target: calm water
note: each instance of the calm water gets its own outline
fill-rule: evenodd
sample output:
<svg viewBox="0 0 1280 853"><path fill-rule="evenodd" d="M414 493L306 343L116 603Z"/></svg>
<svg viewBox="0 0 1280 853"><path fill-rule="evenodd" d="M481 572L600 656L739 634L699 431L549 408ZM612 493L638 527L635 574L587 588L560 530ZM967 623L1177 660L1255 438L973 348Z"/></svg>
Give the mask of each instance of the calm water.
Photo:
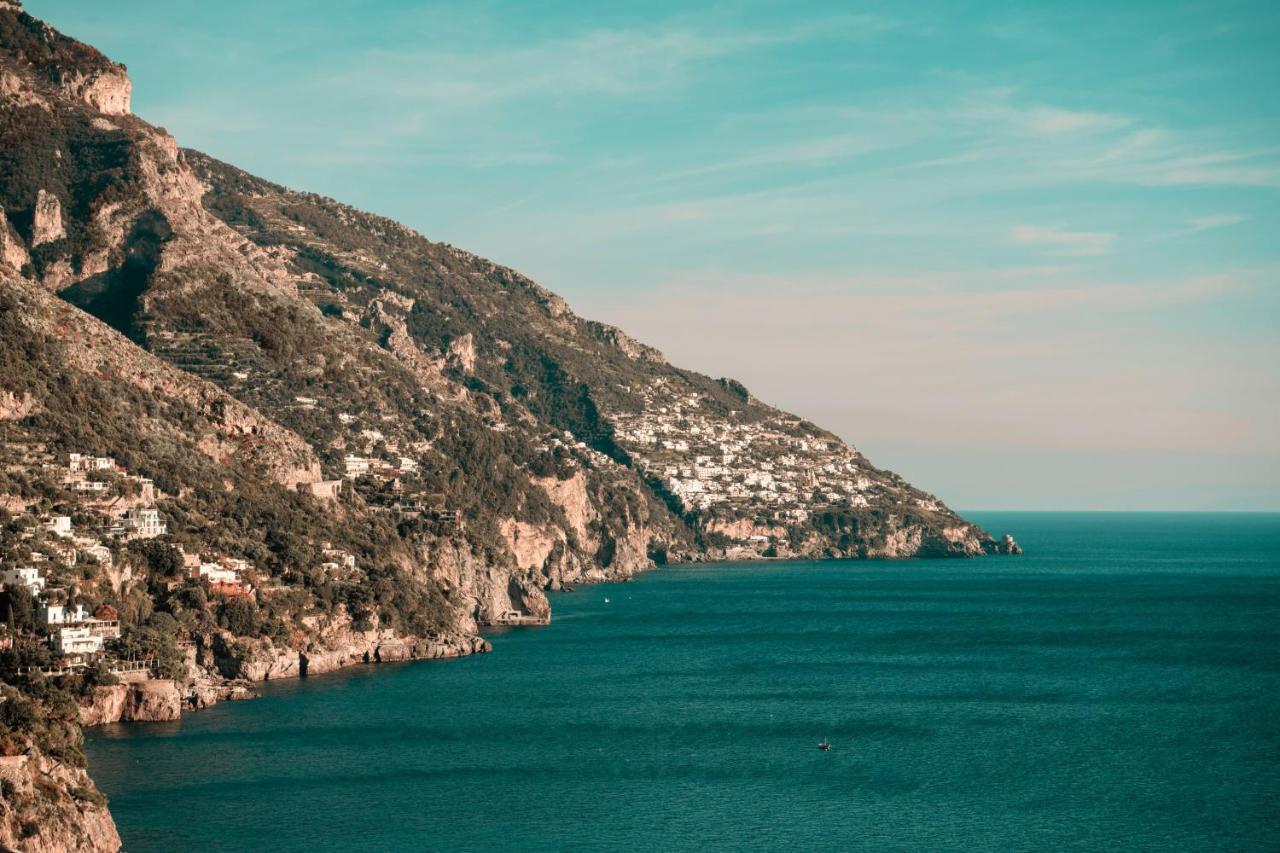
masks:
<svg viewBox="0 0 1280 853"><path fill-rule="evenodd" d="M271 686L261 701L224 704L175 722L98 729L90 743L91 772L108 795L128 851L637 850L1135 850L1276 850L1280 836L1280 515L973 514L991 529L1014 531L1031 554L1021 559L942 562L721 565L660 570L633 583L589 588L556 597L553 626L494 634L495 653L460 661L384 666ZM823 736L835 744L829 753L814 748Z"/></svg>

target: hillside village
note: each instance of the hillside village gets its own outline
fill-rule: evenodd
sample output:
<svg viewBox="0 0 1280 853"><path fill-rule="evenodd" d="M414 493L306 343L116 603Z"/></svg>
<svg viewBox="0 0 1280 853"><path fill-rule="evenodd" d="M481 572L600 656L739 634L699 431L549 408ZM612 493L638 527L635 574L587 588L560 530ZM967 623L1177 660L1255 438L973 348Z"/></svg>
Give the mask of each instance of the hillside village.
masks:
<svg viewBox="0 0 1280 853"><path fill-rule="evenodd" d="M107 599L118 600L133 579L138 556L129 546L167 536L168 527L156 502L164 498L150 479L131 474L111 457L73 451L56 458L38 445L8 443L4 446L5 472L46 487L44 497L2 496L12 519L0 532L0 581L5 607L0 647L26 649L24 666L54 677L91 669L100 681L116 678L135 680L161 674L153 658L140 658L123 646L120 613ZM183 572L212 596L233 597L253 596L252 578L257 574L247 561L222 555L187 554L178 546ZM27 511L40 504L51 504L57 510L37 514Z"/></svg>
<svg viewBox="0 0 1280 853"><path fill-rule="evenodd" d="M875 470L860 453L832 436L818 433L800 419L776 411L765 417L742 417L712 404L705 396L671 387L670 381L660 378L645 387L627 389L640 395L644 404L636 411L612 414L618 442L646 475L658 479L686 511L696 511L708 520L708 527L744 544L772 553L784 552L791 543L787 528L803 526L817 513L909 501L923 511L939 511L938 500L911 489L896 476Z"/></svg>

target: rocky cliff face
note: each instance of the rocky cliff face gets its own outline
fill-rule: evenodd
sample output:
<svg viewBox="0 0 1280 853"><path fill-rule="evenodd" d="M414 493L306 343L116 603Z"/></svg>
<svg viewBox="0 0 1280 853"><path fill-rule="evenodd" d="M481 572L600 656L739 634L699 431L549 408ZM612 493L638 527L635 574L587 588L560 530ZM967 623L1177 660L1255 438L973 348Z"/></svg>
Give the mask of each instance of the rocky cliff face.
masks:
<svg viewBox="0 0 1280 853"><path fill-rule="evenodd" d="M28 853L65 853L70 850L88 853L112 853L120 849L121 842L105 802L84 770L34 750L23 754L0 757L0 783L4 789L4 796L0 797L0 848Z"/></svg>
<svg viewBox="0 0 1280 853"><path fill-rule="evenodd" d="M213 644L208 654L201 657L226 678L257 682L322 674L358 664L453 658L489 651L488 642L472 634L439 634L429 637L404 636L391 629L374 627L366 630L355 628L346 612L341 611L313 619L306 640L284 648L268 641L245 643L226 636Z"/></svg>
<svg viewBox="0 0 1280 853"><path fill-rule="evenodd" d="M122 68L109 68L93 71L87 74L79 73L69 75L60 81L62 91L72 98L82 101L105 115L121 116L130 114L130 108L132 84Z"/></svg>
<svg viewBox="0 0 1280 853"><path fill-rule="evenodd" d="M62 238L66 235L62 220L61 205L58 197L42 189L38 191L33 213L32 239L31 243L33 248Z"/></svg>
<svg viewBox="0 0 1280 853"><path fill-rule="evenodd" d="M0 277L0 286L7 302L5 309L13 322L9 333L17 338L43 338L57 341L56 365L44 365L47 377L54 370L109 383L116 394L128 389L195 415L198 419L177 427L211 463L261 471L273 480L290 487L319 480L320 467L311 446L295 434L208 383L193 382L190 376L135 346L115 330L56 298L24 279ZM20 393L24 402L19 410L28 413L41 404L29 389ZM176 428L157 417L153 422L157 430ZM18 397L19 388L6 389L10 396Z"/></svg>
<svg viewBox="0 0 1280 853"><path fill-rule="evenodd" d="M182 695L176 682L171 679L154 679L142 681L94 687L90 696L82 700L80 706L80 721L82 726L93 726L122 721L171 721L179 718L183 707Z"/></svg>
<svg viewBox="0 0 1280 853"><path fill-rule="evenodd" d="M0 209L0 268L5 268L8 273L15 276L20 275L23 269L29 262L30 258L24 243L1 208Z"/></svg>

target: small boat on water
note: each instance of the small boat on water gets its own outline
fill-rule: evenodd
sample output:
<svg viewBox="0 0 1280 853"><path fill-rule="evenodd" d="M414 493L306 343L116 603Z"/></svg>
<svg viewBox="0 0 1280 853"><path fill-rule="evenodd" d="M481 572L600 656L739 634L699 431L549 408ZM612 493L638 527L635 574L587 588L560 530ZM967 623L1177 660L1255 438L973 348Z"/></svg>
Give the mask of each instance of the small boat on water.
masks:
<svg viewBox="0 0 1280 853"><path fill-rule="evenodd" d="M607 597L604 598L604 603L608 604L610 603L610 599Z"/></svg>
<svg viewBox="0 0 1280 853"><path fill-rule="evenodd" d="M818 750L827 751L831 749L831 745L825 737L817 746Z"/></svg>

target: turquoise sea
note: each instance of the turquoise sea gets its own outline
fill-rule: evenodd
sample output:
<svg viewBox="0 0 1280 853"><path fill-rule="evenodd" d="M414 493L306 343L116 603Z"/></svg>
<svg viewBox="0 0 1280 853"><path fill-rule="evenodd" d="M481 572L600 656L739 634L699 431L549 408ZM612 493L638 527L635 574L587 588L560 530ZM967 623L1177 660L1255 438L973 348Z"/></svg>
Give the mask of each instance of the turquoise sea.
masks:
<svg viewBox="0 0 1280 853"><path fill-rule="evenodd" d="M464 660L370 667L268 687L260 701L223 704L175 723L134 724L93 730L89 741L90 771L108 796L128 851L653 850L657 851L1036 850L1280 850L1280 515L971 513L993 532L1013 531L1029 553L1021 558L943 561L736 564L665 568L631 582L555 595L552 626L493 633L494 653Z"/></svg>

